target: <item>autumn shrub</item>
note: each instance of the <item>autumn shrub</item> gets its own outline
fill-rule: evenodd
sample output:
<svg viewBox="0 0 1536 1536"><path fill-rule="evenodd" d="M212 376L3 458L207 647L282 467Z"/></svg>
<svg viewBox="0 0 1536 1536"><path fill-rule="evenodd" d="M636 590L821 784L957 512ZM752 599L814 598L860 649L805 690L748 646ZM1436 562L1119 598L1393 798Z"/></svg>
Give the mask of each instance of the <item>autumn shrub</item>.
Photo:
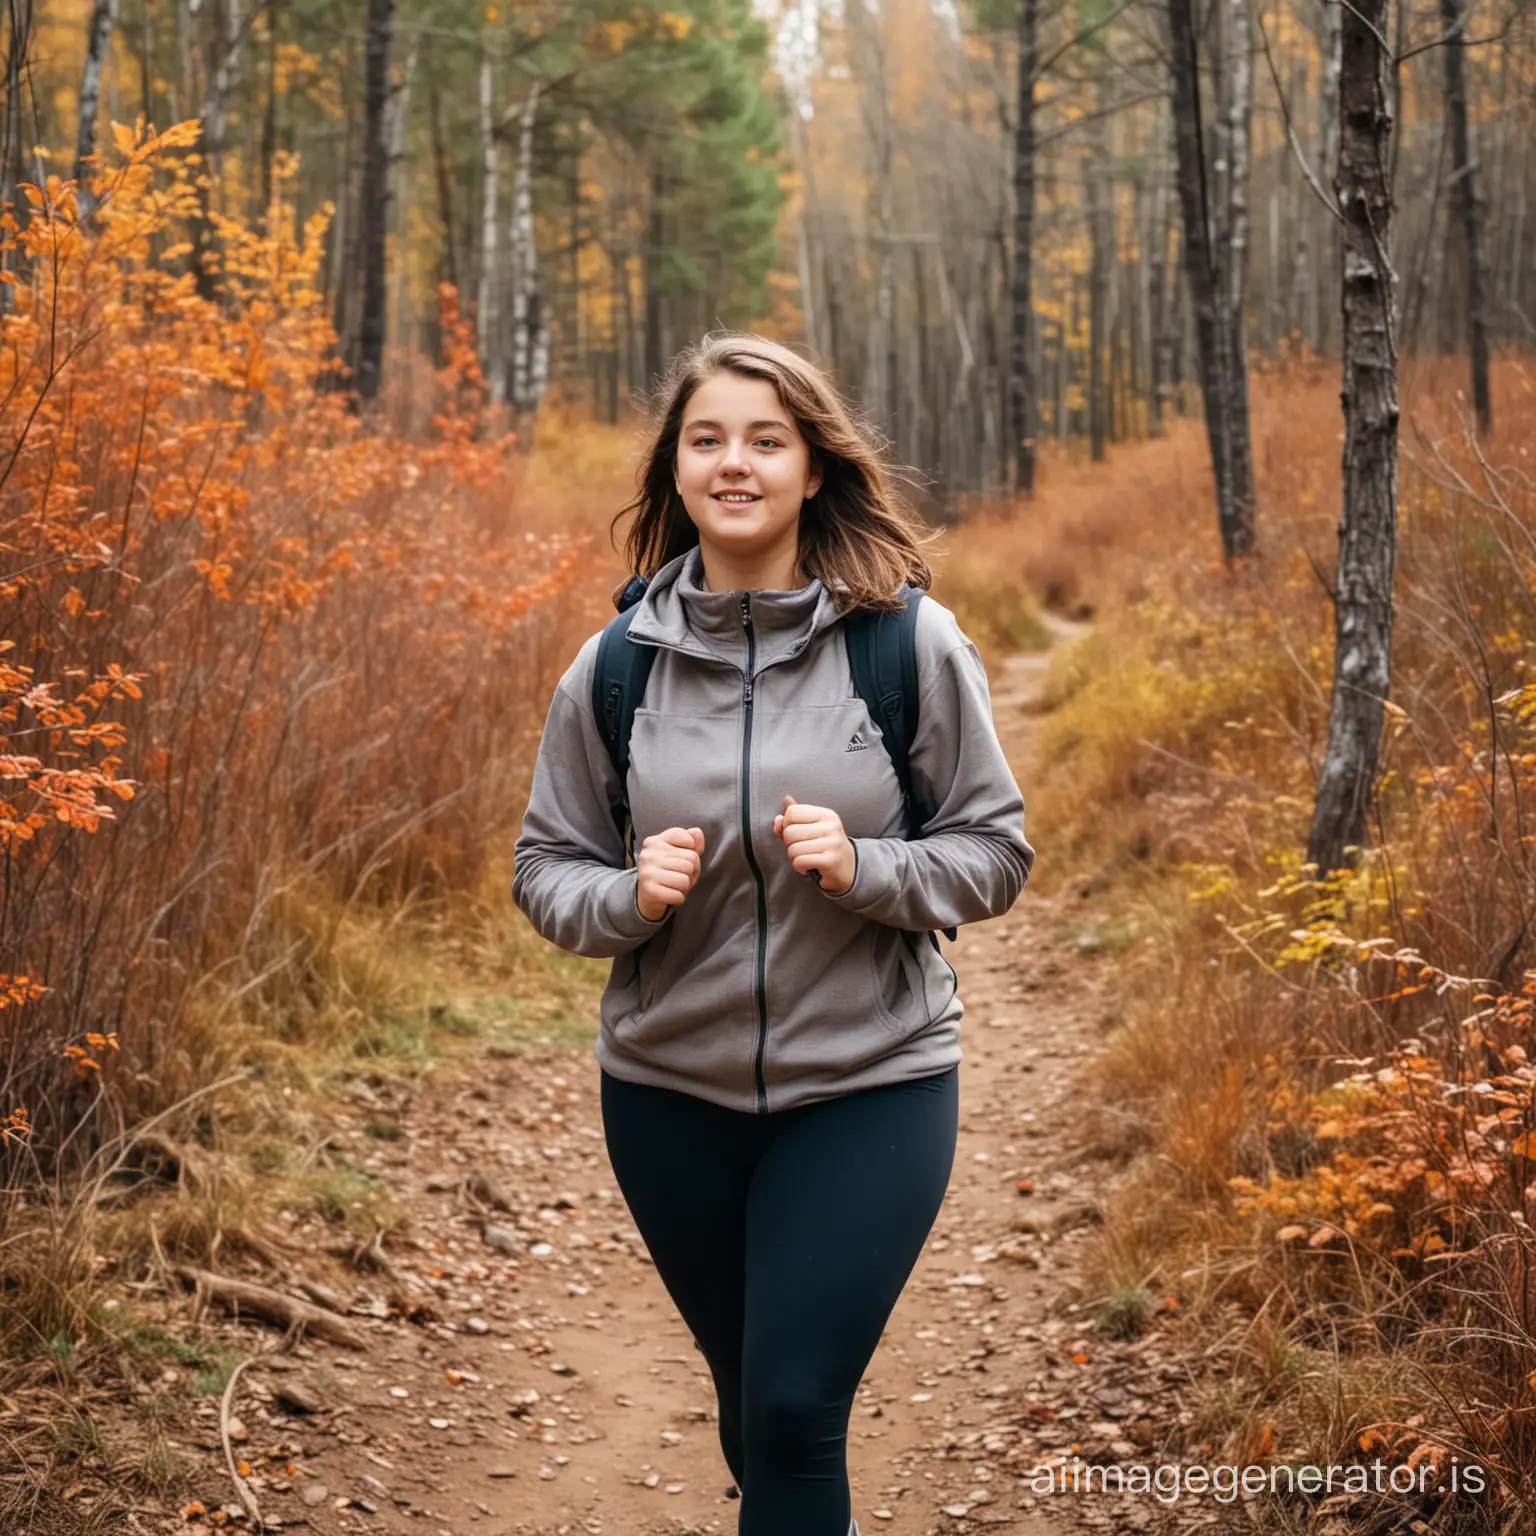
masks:
<svg viewBox="0 0 1536 1536"><path fill-rule="evenodd" d="M1119 451L1107 466L1049 465L1040 499L978 529L987 551L1024 569L1046 604L1096 606L1094 632L1057 659L1042 705L1038 760L1026 796L1043 889L1119 909L1146 940L1124 963L1125 1018L1104 1062L1100 1148L1128 1161L1100 1252L1104 1295L1131 1283L1182 1292L1196 1332L1238 1305L1251 1321L1228 1351L1199 1439L1276 1458L1481 1461L1497 1486L1488 1500L1445 1513L1458 1529L1500 1529L1522 1509L1536 1466L1536 1202L1530 1192L1536 1143L1536 937L1532 931L1536 700L1536 498L1526 445L1535 413L1528 370L1512 358L1496 374L1501 430L1477 442L1443 366L1424 364L1405 395L1393 689L1366 846L1355 870L1318 883L1302 864L1331 691L1333 564L1341 434L1336 382L1317 368L1254 379L1263 551L1234 572L1220 567L1198 426L1176 422L1168 440ZM1305 1368L1273 1369L1277 1350Z"/></svg>
<svg viewBox="0 0 1536 1536"><path fill-rule="evenodd" d="M387 911L478 889L514 830L553 679L596 618L612 558L593 540L593 507L528 499L526 459L494 418L453 293L443 292L445 360L431 381L427 425L411 437L389 429L390 404L366 418L353 409L317 283L323 223L297 224L282 181L261 228L221 219L209 297L200 296L181 240L194 202L188 126L143 140L119 130L115 166L98 176L88 218L69 182L26 189L26 208L4 222L12 257L0 355L0 879L0 1094L7 1188L37 1187L122 1146L123 1133L226 1073L261 1062L252 1022L298 1034L325 1018L324 995L337 984L340 914L362 907Z"/></svg>

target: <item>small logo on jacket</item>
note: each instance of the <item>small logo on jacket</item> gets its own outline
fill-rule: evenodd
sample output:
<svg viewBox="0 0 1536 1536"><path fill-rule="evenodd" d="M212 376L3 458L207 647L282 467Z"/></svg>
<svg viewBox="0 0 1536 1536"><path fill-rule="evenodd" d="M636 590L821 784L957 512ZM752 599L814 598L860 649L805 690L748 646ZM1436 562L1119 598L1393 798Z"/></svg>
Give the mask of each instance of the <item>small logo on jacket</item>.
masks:
<svg viewBox="0 0 1536 1536"><path fill-rule="evenodd" d="M859 732L855 732L845 749L845 753L857 752L867 750L868 744Z"/></svg>

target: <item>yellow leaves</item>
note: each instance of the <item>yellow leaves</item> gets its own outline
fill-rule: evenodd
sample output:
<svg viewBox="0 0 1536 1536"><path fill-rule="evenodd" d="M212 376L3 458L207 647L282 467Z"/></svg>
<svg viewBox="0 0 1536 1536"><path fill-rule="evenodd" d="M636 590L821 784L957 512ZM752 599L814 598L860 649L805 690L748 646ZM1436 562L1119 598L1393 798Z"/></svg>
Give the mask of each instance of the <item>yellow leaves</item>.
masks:
<svg viewBox="0 0 1536 1536"><path fill-rule="evenodd" d="M587 36L588 45L595 50L619 53L636 33L636 28L630 21L620 19L601 22L590 29Z"/></svg>
<svg viewBox="0 0 1536 1536"><path fill-rule="evenodd" d="M595 23L586 31L586 45L594 52L619 53L632 41L638 38L679 42L690 36L695 24L694 18L682 13L663 11L658 13L635 12L626 18L614 18Z"/></svg>

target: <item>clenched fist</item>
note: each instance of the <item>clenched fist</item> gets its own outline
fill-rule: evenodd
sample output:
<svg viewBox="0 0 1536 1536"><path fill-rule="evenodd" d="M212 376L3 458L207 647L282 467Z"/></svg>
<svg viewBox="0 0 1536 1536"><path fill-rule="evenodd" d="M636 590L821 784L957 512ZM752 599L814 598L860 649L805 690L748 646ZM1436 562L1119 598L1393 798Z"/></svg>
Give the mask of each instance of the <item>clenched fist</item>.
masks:
<svg viewBox="0 0 1536 1536"><path fill-rule="evenodd" d="M856 854L837 813L827 808L799 803L786 794L782 812L774 818L774 834L782 839L789 859L796 871L815 879L829 895L841 895L851 888L856 872Z"/></svg>
<svg viewBox="0 0 1536 1536"><path fill-rule="evenodd" d="M636 859L638 873L637 906L647 921L659 922L670 908L682 905L698 880L705 843L703 829L673 827L644 839Z"/></svg>

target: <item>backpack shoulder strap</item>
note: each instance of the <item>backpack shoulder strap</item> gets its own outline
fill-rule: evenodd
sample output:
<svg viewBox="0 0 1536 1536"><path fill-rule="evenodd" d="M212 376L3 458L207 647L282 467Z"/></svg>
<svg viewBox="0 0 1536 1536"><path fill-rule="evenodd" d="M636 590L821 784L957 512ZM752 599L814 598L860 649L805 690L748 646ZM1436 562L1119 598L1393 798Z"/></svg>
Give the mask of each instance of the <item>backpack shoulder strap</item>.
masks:
<svg viewBox="0 0 1536 1536"><path fill-rule="evenodd" d="M919 685L916 652L916 624L923 590L904 585L901 592L903 607L899 611L865 610L844 622L844 635L854 687L880 730L901 790L908 839L916 839L932 810L917 804L911 777L910 753L919 722ZM952 942L957 936L954 927L943 930ZM937 949L936 935L929 935Z"/></svg>
<svg viewBox="0 0 1536 1536"><path fill-rule="evenodd" d="M866 610L849 617L844 624L844 635L854 687L881 732L883 744L891 760L902 794L909 837L916 837L925 817L914 799L909 759L918 724L919 702L915 633L919 604L924 593L918 588L902 587L903 607L898 611Z"/></svg>
<svg viewBox="0 0 1536 1536"><path fill-rule="evenodd" d="M615 807L615 819L628 840L627 778L633 718L643 698L656 654L655 647L629 642L628 634L638 596L604 627L599 640L592 679L592 707L595 723L619 779L620 801Z"/></svg>

